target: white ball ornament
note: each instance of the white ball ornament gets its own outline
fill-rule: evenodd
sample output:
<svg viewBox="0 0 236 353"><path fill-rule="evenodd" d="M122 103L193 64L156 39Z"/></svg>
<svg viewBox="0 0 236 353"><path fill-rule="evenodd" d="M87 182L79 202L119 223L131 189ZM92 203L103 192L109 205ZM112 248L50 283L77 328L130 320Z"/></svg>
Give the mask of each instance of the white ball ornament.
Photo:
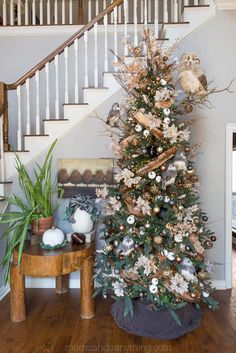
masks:
<svg viewBox="0 0 236 353"><path fill-rule="evenodd" d="M146 139L148 137L150 133L149 130L145 130L144 129L143 134Z"/></svg>
<svg viewBox="0 0 236 353"><path fill-rule="evenodd" d="M148 173L148 178L152 180L156 178L156 173L153 171L152 171Z"/></svg>
<svg viewBox="0 0 236 353"><path fill-rule="evenodd" d="M178 234L177 233L174 237L174 240L178 243L182 242L183 238L182 235Z"/></svg>
<svg viewBox="0 0 236 353"><path fill-rule="evenodd" d="M202 296L206 298L209 297L209 293L205 291L203 291L202 294Z"/></svg>
<svg viewBox="0 0 236 353"><path fill-rule="evenodd" d="M157 286L152 284L152 285L149 286L149 291L153 294L155 294L156 293L158 289L157 290Z"/></svg>
<svg viewBox="0 0 236 353"><path fill-rule="evenodd" d="M161 176L157 175L159 176L156 176L156 182L159 183L160 183L162 179Z"/></svg>
<svg viewBox="0 0 236 353"><path fill-rule="evenodd" d="M141 132L142 130L142 126L139 124L138 123L135 127L135 131L137 132Z"/></svg>
<svg viewBox="0 0 236 353"><path fill-rule="evenodd" d="M163 111L164 114L168 116L169 114L170 116L170 112L171 112L169 108L164 108Z"/></svg>
<svg viewBox="0 0 236 353"><path fill-rule="evenodd" d="M91 232L93 228L93 222L91 219L91 215L87 212L78 208L77 208L76 212L75 210L74 217L75 223L72 223L72 228L74 232L82 233L83 234Z"/></svg>
<svg viewBox="0 0 236 353"><path fill-rule="evenodd" d="M152 284L156 286L158 283L159 282L157 278L152 278Z"/></svg>
<svg viewBox="0 0 236 353"><path fill-rule="evenodd" d="M135 219L134 215L130 215L127 219L127 223L131 225L134 224L135 220Z"/></svg>
<svg viewBox="0 0 236 353"><path fill-rule="evenodd" d="M172 252L170 252L167 254L167 258L171 261L175 260L175 254Z"/></svg>
<svg viewBox="0 0 236 353"><path fill-rule="evenodd" d="M48 245L49 246L54 247L63 243L65 239L65 235L64 235L63 231L55 227L52 227L52 228L45 231L42 238L42 241L44 245Z"/></svg>

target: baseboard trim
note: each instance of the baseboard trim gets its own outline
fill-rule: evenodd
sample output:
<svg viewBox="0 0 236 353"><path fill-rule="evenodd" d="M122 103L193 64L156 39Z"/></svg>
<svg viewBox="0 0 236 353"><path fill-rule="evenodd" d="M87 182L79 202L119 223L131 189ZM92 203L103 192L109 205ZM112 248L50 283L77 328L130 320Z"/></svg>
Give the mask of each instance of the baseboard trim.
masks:
<svg viewBox="0 0 236 353"><path fill-rule="evenodd" d="M227 288L226 289L226 284L225 280L213 280L211 281L212 283L212 287L215 288L217 289L215 290L226 290Z"/></svg>
<svg viewBox="0 0 236 353"><path fill-rule="evenodd" d="M5 286L2 286L0 289L0 301L9 293L10 289L9 285Z"/></svg>

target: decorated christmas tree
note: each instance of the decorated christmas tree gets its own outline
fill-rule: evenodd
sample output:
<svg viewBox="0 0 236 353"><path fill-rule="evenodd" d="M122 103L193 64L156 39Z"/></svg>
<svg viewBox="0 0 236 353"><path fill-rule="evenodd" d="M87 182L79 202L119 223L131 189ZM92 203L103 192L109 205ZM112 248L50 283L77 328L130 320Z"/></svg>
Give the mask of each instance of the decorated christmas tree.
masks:
<svg viewBox="0 0 236 353"><path fill-rule="evenodd" d="M205 302L210 309L216 309L218 304L211 296L212 291L210 277L212 266L205 258L204 250L212 248L216 238L207 225L208 217L202 210L199 203L198 178L195 163L196 147L190 144L190 130L191 120L186 118L187 114L192 112L195 106L207 104L209 93L215 92L207 88L207 81L196 53L184 54L179 60L173 58L175 47L165 48L159 45L157 40L147 30L144 34L144 41L137 47L128 44L132 58L118 58L117 66L119 71L117 78L128 93L126 115L120 115L114 111L110 113L106 126L109 133L114 137L113 146L118 159L118 169L115 175L116 186L97 190L98 197L106 200L103 235L106 242L102 250L98 251L96 266L97 291L102 293L105 299L109 294L118 301L123 299L125 303L125 315L133 312L133 300L145 298L152 307L169 309L175 318L175 311L189 303L199 306L200 301Z"/></svg>

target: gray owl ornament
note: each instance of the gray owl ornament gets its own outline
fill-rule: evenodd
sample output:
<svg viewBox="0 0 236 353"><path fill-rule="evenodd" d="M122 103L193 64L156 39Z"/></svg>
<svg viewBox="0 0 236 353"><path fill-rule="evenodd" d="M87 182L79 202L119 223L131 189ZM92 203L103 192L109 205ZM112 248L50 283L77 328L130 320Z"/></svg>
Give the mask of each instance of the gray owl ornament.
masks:
<svg viewBox="0 0 236 353"><path fill-rule="evenodd" d="M181 171L185 171L187 168L186 164L186 160L187 160L185 155L183 151L177 151L176 155L175 153L174 161L174 165L176 169L177 172Z"/></svg>
<svg viewBox="0 0 236 353"><path fill-rule="evenodd" d="M166 190L166 187L175 183L175 180L177 176L176 166L175 168L174 164L169 164L167 170L162 173L162 186L163 190Z"/></svg>
<svg viewBox="0 0 236 353"><path fill-rule="evenodd" d="M116 253L124 256L128 256L134 249L134 241L131 237L127 236L124 237L124 238L118 246L116 250Z"/></svg>
<svg viewBox="0 0 236 353"><path fill-rule="evenodd" d="M114 103L108 115L107 119L106 124L112 127L118 127L119 125L119 121L121 117L120 110L120 108L119 103Z"/></svg>

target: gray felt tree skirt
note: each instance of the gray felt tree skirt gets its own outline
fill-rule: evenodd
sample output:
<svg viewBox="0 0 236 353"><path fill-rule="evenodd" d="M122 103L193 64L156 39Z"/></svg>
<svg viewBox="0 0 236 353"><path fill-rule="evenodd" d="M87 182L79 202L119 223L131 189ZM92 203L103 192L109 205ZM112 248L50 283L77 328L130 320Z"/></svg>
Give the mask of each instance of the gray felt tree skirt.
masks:
<svg viewBox="0 0 236 353"><path fill-rule="evenodd" d="M155 339L174 339L184 335L187 333L192 331L199 327L201 322L201 310L196 308L194 304L187 304L182 308L175 311L181 322L181 326L179 326L171 314L169 310L161 309L157 311L149 308L147 300L133 300L134 310L133 318L130 314L124 317L125 304L123 300L118 303L113 304L111 312L116 323L119 327L129 333Z"/></svg>

